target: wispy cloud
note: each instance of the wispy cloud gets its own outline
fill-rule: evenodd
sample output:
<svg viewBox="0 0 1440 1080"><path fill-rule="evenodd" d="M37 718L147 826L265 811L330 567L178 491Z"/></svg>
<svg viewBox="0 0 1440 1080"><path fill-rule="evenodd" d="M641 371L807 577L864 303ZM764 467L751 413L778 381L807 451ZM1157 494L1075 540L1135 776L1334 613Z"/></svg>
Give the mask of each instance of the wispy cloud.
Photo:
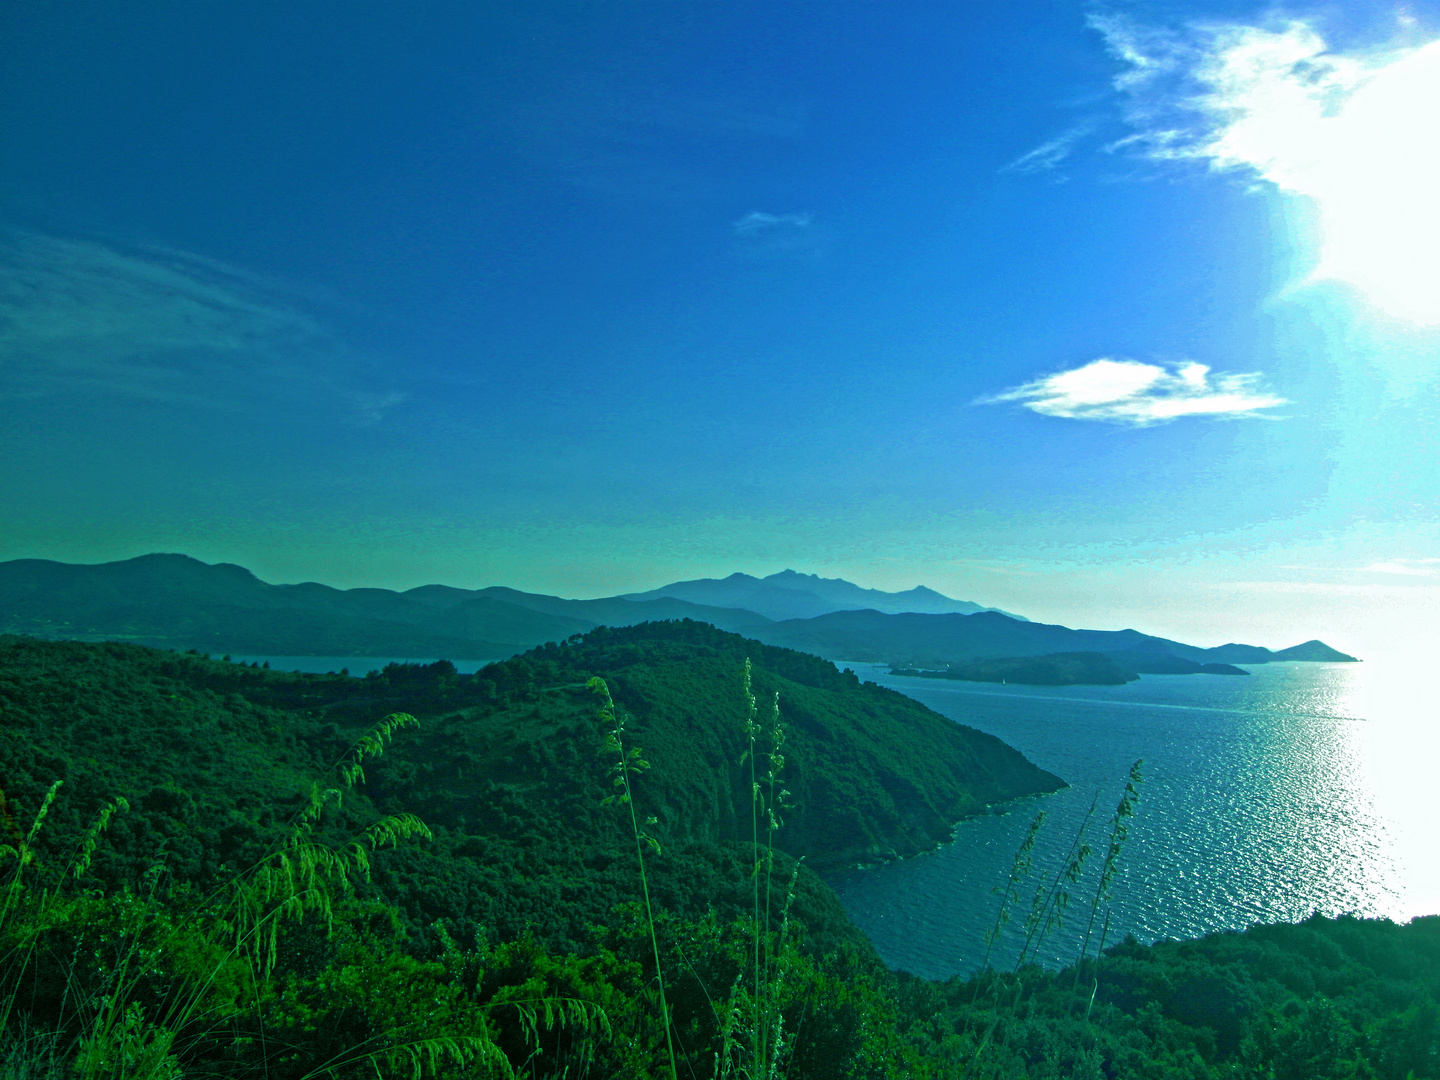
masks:
<svg viewBox="0 0 1440 1080"><path fill-rule="evenodd" d="M1291 18L1261 25L1210 24L1171 29L1146 27L1120 14L1097 14L1089 20L1124 66L1115 83L1134 134L1111 145L1165 161L1195 160L1217 170L1231 170L1315 204L1320 234L1316 277L1347 281L1384 309L1417 322L1440 323L1440 208L1433 194L1440 185L1440 41L1420 42L1413 21L1397 23L1397 40L1389 45L1348 51L1333 48L1312 21Z"/></svg>
<svg viewBox="0 0 1440 1080"><path fill-rule="evenodd" d="M1423 576L1428 577L1440 575L1440 558L1396 558L1387 560L1374 562L1363 568L1366 572L1408 576Z"/></svg>
<svg viewBox="0 0 1440 1080"><path fill-rule="evenodd" d="M832 236L832 230L817 224L810 213L787 213L777 214L758 211L753 211L731 223L737 252L745 257L763 260L813 260L820 257Z"/></svg>
<svg viewBox="0 0 1440 1080"><path fill-rule="evenodd" d="M1088 24L1103 35L1110 53L1126 65L1112 82L1121 95L1124 118L1137 133L1114 145L1143 147L1148 156L1165 159L1196 159L1220 168L1249 168L1265 178L1280 182L1298 144L1312 136L1314 123L1331 115L1369 76L1366 62L1330 53L1322 35L1307 22L1295 19L1270 27L1241 24L1195 24L1176 29L1143 25L1120 13L1091 14ZM1276 108L1287 110L1289 125L1274 127ZM1267 145L1242 145L1260 134Z"/></svg>
<svg viewBox="0 0 1440 1080"><path fill-rule="evenodd" d="M1052 170L1070 156L1076 144L1096 129L1093 121L1077 125L1021 155L1001 168L1000 172L1035 173Z"/></svg>
<svg viewBox="0 0 1440 1080"><path fill-rule="evenodd" d="M789 228L804 229L810 227L813 221L812 215L803 213L775 214L753 211L734 222L732 226L735 232L742 236L753 236L762 232Z"/></svg>
<svg viewBox="0 0 1440 1080"><path fill-rule="evenodd" d="M1283 398L1256 390L1259 374L1212 374L1206 365L1190 362L1169 368L1128 359L1100 358L1080 367L1041 378L994 395L978 399L976 404L1014 402L1043 415L1142 427L1165 423L1187 416L1234 418L1257 416L1261 410L1289 403Z"/></svg>
<svg viewBox="0 0 1440 1080"><path fill-rule="evenodd" d="M297 298L275 283L207 259L165 249L124 249L96 242L9 231L0 240L0 396L37 396L68 392L88 392L191 405L229 406L261 397L320 394L352 404L359 420L375 416L394 403L393 394L349 388L361 364L323 322L305 313Z"/></svg>
<svg viewBox="0 0 1440 1080"><path fill-rule="evenodd" d="M626 80L573 73L559 73L546 94L527 94L497 108L492 87L468 76L458 77L494 114L492 120L576 186L619 200L670 203L712 199L724 194L722 159L728 159L736 146L792 140L804 133L809 113L803 104L747 96L742 93L695 98Z"/></svg>
<svg viewBox="0 0 1440 1080"><path fill-rule="evenodd" d="M353 407L357 418L368 423L376 423L382 420L390 410L410 400L411 395L404 392L375 393L363 391L348 391L343 395Z"/></svg>

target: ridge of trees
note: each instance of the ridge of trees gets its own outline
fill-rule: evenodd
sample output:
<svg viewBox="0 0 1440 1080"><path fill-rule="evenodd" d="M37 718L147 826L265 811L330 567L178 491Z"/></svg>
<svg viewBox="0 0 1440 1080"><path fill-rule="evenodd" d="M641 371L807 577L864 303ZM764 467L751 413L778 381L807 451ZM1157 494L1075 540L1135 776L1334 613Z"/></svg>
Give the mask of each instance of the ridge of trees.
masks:
<svg viewBox="0 0 1440 1080"><path fill-rule="evenodd" d="M715 1002L730 1002L742 1017L751 942L766 934L779 964L772 994L788 1077L1428 1077L1440 1073L1440 921L1322 920L1148 946L1128 940L1069 972L1022 971L935 983L887 971L812 868L921 851L943 837L954 814L1059 784L1008 748L822 661L689 622L594 631L462 676L450 664L396 665L366 677L287 673L136 646L0 638L0 881L25 860L0 922L0 1071L58 1076L82 1059L151 1061L151 1075L302 1076L396 1073L667 1076L663 1046L672 1032L687 1074L723 1076L737 1039ZM338 852L379 822L414 813L433 835L373 852L328 911L279 926L274 968L261 974L226 953L216 897L290 835L322 778L384 717L399 710L417 715L314 824L314 841ZM741 665L749 656L760 701L779 691L786 741L784 778L797 803L778 832L769 908L790 922L755 925ZM630 825L598 804L610 792L602 729L586 679L605 677L633 740L653 766L634 786L664 853L647 864L670 1017L662 1024L654 1003L652 943L639 911ZM122 984L132 1005L103 1046L86 1034L73 1002L111 998ZM193 1020L165 1027L177 989L201 971L208 990ZM447 1056L436 1048L463 1034L498 1048L499 1056Z"/></svg>

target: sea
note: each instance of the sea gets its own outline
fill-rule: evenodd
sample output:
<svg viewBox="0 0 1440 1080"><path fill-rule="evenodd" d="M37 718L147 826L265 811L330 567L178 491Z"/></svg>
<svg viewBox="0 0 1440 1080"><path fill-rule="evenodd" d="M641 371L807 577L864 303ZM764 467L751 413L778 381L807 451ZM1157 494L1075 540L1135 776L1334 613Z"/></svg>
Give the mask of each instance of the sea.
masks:
<svg viewBox="0 0 1440 1080"><path fill-rule="evenodd" d="M934 851L883 866L841 872L826 879L888 965L929 978L969 975L985 964L1005 971L1023 955L1056 968L1129 935L1145 942L1346 913L1403 920L1440 912L1440 717L1432 662L1382 657L1362 663L1278 663L1251 666L1248 675L1146 675L1124 686L1033 687L892 676L887 666L840 662L864 679L895 688L957 722L995 735L1070 785L1057 793L1017 800L957 825L952 840ZM235 657L236 661L269 660L273 669L362 673L389 662L383 657ZM1142 775L1107 889L1098 879L1113 837L1112 821L1133 763ZM1038 813L1045 815L1029 855L1029 874L1007 891L1018 851ZM1035 895L1067 894L1060 920L1029 920ZM1081 845L1092 850L1075 882L1064 877ZM462 672L484 666L456 662Z"/></svg>
<svg viewBox="0 0 1440 1080"><path fill-rule="evenodd" d="M891 676L887 667L848 663L862 678L898 689L957 722L994 734L1070 784L1060 792L1016 801L958 825L951 841L932 852L881 867L845 872L829 879L848 912L890 966L932 979L973 973L984 964L1006 971L1024 954L1051 968L1073 963L1089 937L1088 954L1131 935L1142 942L1192 937L1259 924L1349 913L1400 920L1440 912L1440 711L1435 702L1433 665L1382 661L1365 663L1278 663L1252 666L1249 675L1148 675L1123 686L1032 687ZM1099 882L1128 772L1137 760L1142 775L1108 889ZM1007 890L1019 849L1037 813L1045 815L1030 855L1030 872L1017 887ZM1029 920L1037 892L1066 892L1060 923ZM1092 849L1078 881L1066 881L1065 872L1081 844Z"/></svg>

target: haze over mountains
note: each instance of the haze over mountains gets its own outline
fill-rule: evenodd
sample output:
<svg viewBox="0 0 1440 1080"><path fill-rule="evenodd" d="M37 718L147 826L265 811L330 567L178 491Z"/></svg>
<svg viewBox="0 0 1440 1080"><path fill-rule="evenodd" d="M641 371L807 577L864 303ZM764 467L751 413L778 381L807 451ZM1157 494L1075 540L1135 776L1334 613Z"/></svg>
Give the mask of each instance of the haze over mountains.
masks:
<svg viewBox="0 0 1440 1080"><path fill-rule="evenodd" d="M739 573L726 578L678 582L645 593L578 601L497 586L474 590L432 584L400 592L375 588L337 589L315 583L273 586L234 564L210 565L179 554L154 554L92 566L26 559L0 563L0 631L47 638L118 639L167 648L256 655L439 658L486 661L503 658L548 641L561 641L600 625L627 626L658 620L693 619L761 641L839 660L868 660L935 666L971 660L1085 652L1110 654L1130 671L1180 672L1205 663L1264 663L1273 660L1353 660L1315 640L1279 652L1237 643L1208 650L1130 630L1100 631L1041 624L920 587L896 594L863 588L849 582L786 571L762 579Z"/></svg>
<svg viewBox="0 0 1440 1080"><path fill-rule="evenodd" d="M777 621L812 618L840 610L872 610L884 613L972 614L990 610L1023 622L1025 617L968 601L951 599L922 585L896 594L861 587L842 579L828 579L786 570L761 579L739 572L722 579L701 579L673 583L648 592L625 594L623 599L643 601L667 597L718 607L747 609Z"/></svg>

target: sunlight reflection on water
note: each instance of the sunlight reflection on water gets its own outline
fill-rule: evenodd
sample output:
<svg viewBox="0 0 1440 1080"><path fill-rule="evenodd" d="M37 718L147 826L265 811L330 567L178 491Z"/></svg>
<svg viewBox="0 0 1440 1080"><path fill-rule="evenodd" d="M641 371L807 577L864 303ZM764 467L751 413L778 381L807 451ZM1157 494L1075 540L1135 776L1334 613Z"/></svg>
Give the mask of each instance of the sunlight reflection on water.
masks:
<svg viewBox="0 0 1440 1080"><path fill-rule="evenodd" d="M1095 851L1086 879L1074 889L1066 924L1047 938L1040 959L1054 966L1074 959L1083 936L1111 815L1131 761L1143 757L1146 778L1121 862L1109 939L1185 937L1262 922L1350 912L1403 919L1440 910L1440 879L1432 856L1437 817L1433 788L1437 746L1434 709L1415 664L1364 663L1257 665L1250 677L1149 676L1124 687L1011 687L889 677L882 668L851 664L863 677L896 687L956 720L995 734L1072 785L1055 795L1021 801L1000 814L960 823L953 842L934 853L886 867L842 875L832 881L851 915L891 965L934 978L977 968L1013 855L1037 809L1048 817L1036 849L1035 872L990 962L1007 967L1019 953L1024 917L1040 873L1058 869L1098 789L1101 798L1085 838Z"/></svg>

